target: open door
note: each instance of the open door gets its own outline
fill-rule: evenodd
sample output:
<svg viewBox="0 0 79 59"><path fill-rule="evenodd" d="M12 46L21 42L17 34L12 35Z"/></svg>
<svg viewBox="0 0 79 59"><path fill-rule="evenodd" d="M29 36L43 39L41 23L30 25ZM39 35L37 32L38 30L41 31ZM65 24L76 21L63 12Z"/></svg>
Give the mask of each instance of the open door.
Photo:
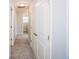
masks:
<svg viewBox="0 0 79 59"><path fill-rule="evenodd" d="M38 58L41 59L50 59L50 40L49 36L50 38L49 33L49 20L50 22L49 17L49 6L47 2L43 2L45 3L40 4L37 9L39 10L37 10L38 18L39 23L38 21L39 24L38 26L39 26L38 32L39 30L38 35L38 45L37 43L38 47ZM42 52L42 53L41 54L41 52Z"/></svg>
<svg viewBox="0 0 79 59"><path fill-rule="evenodd" d="M48 2L42 2L40 3L39 1L37 4L36 2L35 9L35 15L36 13L35 18L33 24L34 25L33 34L33 41L34 45L33 43L35 54L36 54L36 58L39 59L50 59L50 42L49 29L49 23L50 25L49 20L50 22L49 17L49 6Z"/></svg>

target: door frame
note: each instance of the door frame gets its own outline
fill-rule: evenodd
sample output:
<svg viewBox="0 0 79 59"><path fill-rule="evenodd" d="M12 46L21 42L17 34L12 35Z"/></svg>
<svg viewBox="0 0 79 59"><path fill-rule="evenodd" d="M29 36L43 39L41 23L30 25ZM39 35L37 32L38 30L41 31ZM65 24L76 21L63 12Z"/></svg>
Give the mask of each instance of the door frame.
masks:
<svg viewBox="0 0 79 59"><path fill-rule="evenodd" d="M49 11L50 15L49 13L50 17L49 15L50 21L50 28L49 26L50 30L50 35L49 33L50 41L50 59L53 59L53 52L52 54L53 50L52 46L53 40L53 0L49 0L48 4L49 2Z"/></svg>

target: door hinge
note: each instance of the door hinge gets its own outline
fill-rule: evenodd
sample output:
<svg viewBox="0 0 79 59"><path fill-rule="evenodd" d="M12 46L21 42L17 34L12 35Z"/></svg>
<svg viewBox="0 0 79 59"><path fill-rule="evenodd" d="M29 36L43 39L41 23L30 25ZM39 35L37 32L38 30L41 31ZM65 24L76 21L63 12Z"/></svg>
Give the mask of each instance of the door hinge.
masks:
<svg viewBox="0 0 79 59"><path fill-rule="evenodd" d="M48 36L48 41L50 38L48 34Z"/></svg>

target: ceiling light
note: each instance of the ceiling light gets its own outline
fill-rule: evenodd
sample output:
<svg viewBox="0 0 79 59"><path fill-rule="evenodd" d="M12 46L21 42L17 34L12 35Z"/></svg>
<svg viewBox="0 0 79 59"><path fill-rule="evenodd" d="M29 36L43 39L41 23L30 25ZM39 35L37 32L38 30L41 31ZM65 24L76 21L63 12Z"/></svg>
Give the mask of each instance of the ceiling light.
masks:
<svg viewBox="0 0 79 59"><path fill-rule="evenodd" d="M20 4L21 7L26 6L24 4Z"/></svg>
<svg viewBox="0 0 79 59"><path fill-rule="evenodd" d="M19 8L25 8L25 4L21 3L23 4L19 4L18 7Z"/></svg>

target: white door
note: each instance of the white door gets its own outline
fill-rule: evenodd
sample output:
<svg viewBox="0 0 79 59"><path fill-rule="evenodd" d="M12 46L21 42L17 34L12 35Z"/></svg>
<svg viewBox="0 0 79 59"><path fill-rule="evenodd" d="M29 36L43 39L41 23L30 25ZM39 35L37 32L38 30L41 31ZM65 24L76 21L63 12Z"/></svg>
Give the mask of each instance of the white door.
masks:
<svg viewBox="0 0 79 59"><path fill-rule="evenodd" d="M37 36L36 40L37 44L36 43L37 47L37 53L36 51L37 55L37 59L50 59L50 40L49 36L50 38L49 33L49 23L50 25L49 20L50 22L49 17L49 7L48 2L43 2L45 3L40 3L40 4L36 6L36 20L37 20L36 24L36 28L37 32L35 32L36 37Z"/></svg>
<svg viewBox="0 0 79 59"><path fill-rule="evenodd" d="M10 28L9 36L10 42L10 46L12 43L11 39L12 41L12 7L10 7L10 21L9 19L10 26L9 24Z"/></svg>

